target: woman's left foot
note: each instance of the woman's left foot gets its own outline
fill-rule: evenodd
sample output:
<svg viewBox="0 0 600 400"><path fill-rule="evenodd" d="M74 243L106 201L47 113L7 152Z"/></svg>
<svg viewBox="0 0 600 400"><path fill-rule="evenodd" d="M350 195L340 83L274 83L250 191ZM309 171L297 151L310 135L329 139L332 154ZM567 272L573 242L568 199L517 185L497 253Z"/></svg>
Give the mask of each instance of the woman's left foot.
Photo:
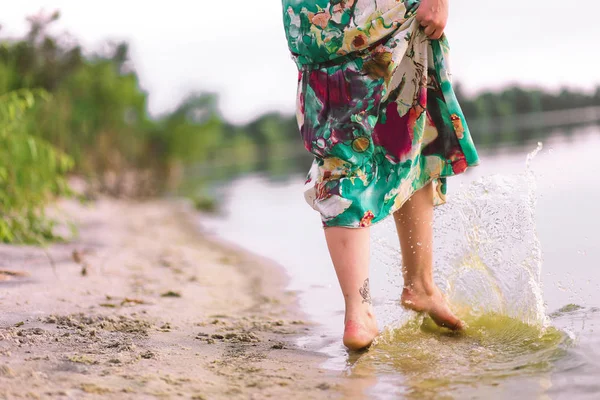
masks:
<svg viewBox="0 0 600 400"><path fill-rule="evenodd" d="M377 323L374 315L369 310L369 312L351 317L346 317L343 342L346 347L351 350L360 350L369 347L378 333Z"/></svg>
<svg viewBox="0 0 600 400"><path fill-rule="evenodd" d="M412 285L404 288L401 298L401 302L404 307L419 312L426 312L437 325L453 330L460 330L464 328L463 322L454 315L450 309L443 295L437 286L433 285L429 290L425 290L420 286Z"/></svg>

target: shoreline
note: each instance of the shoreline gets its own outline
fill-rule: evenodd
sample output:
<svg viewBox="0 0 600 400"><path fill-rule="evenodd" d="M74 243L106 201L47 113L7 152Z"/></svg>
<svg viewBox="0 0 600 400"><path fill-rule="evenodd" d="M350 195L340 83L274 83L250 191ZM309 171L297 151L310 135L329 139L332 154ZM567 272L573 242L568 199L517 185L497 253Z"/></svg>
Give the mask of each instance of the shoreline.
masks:
<svg viewBox="0 0 600 400"><path fill-rule="evenodd" d="M22 273L28 276L0 275L9 280L0 281L0 398L28 397L33 398L168 398L178 396L197 399L272 398L338 398L340 375L318 368L327 356L299 348L295 343L296 338L310 333L314 324L305 322L295 293L285 290L289 278L282 267L269 260L202 232L196 224L197 214L184 202L169 200L138 202L101 198L88 207L66 200L57 206L79 226L79 237L71 243L50 245L47 252L54 262L53 269L44 251L34 247L0 245L0 270Z"/></svg>

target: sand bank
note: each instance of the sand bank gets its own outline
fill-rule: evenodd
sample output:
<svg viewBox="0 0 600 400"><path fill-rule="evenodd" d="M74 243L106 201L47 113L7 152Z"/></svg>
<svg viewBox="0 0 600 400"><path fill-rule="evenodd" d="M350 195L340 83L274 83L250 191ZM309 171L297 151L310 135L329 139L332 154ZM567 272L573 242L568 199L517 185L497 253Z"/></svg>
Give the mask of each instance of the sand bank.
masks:
<svg viewBox="0 0 600 400"><path fill-rule="evenodd" d="M323 356L297 348L293 339L314 329L299 311L294 294L285 291L286 277L278 266L260 258L214 241L201 235L194 223L196 215L184 205L168 201L156 201L143 203L101 199L87 206L65 201L59 208L79 227L79 238L70 243L52 245L45 251L35 247L0 245L0 299L0 398L111 398L278 399L339 398L339 378L318 368Z"/></svg>

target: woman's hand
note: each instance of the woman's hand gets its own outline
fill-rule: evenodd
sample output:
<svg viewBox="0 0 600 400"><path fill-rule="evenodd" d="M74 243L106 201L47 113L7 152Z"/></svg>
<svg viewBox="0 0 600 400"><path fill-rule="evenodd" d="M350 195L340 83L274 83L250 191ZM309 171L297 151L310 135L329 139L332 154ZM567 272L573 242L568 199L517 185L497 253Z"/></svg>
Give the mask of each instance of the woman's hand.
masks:
<svg viewBox="0 0 600 400"><path fill-rule="evenodd" d="M446 26L448 15L448 0L422 0L416 14L416 19L424 29L425 34L432 39L439 39L442 35Z"/></svg>

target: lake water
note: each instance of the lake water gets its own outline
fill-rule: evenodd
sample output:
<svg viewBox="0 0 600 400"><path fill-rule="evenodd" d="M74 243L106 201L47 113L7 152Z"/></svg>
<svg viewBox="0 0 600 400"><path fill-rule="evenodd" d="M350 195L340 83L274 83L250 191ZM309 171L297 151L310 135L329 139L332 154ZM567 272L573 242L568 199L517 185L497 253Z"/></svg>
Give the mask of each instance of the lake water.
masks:
<svg viewBox="0 0 600 400"><path fill-rule="evenodd" d="M401 308L398 301L401 288L400 257L392 221L388 219L372 228L371 290L382 334L367 353L349 354L340 343L343 326L343 299L328 255L318 214L305 203L302 191L304 176L295 175L275 182L262 175L248 175L218 189L224 200L222 217L201 220L204 228L227 240L274 260L283 266L291 278L289 290L297 291L301 307L319 326L316 334L300 339L299 346L323 352L330 357L323 367L348 375L349 397L375 399L410 398L543 398L596 399L600 397L600 238L596 225L600 224L598 206L600 202L600 130L594 126L544 141L543 147L526 168L526 156L537 148L537 144L481 153L481 165L460 176L449 178L448 204L436 209L435 234L435 279L470 326L463 334L452 334L436 328L429 321Z"/></svg>

